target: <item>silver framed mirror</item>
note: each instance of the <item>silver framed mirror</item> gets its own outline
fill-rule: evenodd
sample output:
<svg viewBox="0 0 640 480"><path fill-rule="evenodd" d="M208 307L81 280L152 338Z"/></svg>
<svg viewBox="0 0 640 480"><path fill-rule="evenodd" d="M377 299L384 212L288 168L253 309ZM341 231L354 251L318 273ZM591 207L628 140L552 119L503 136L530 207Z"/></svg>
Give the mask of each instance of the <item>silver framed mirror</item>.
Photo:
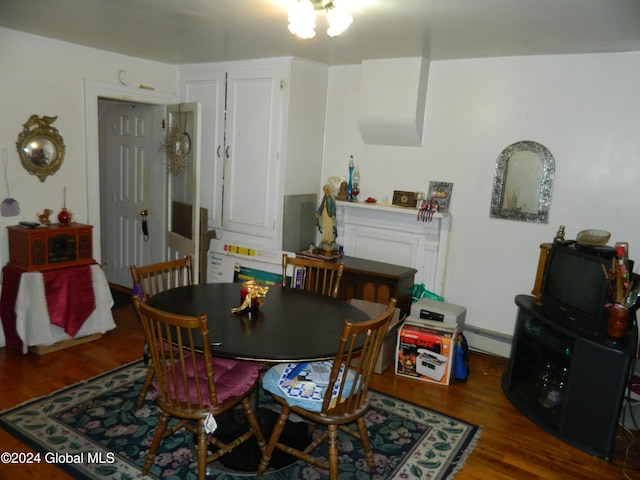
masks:
<svg viewBox="0 0 640 480"><path fill-rule="evenodd" d="M550 205L552 185L555 169L555 161L549 150L541 144L531 141L520 141L510 145L503 150L496 161L490 211L490 217L521 221L541 223L548 223L548 213Z"/></svg>
<svg viewBox="0 0 640 480"><path fill-rule="evenodd" d="M64 157L65 149L63 140L56 128L50 125L58 118L48 116L40 117L36 115L32 115L27 122L23 125L23 129L20 133L16 144L17 150L23 166L29 173L38 177L43 183L47 176L54 174L60 167Z"/></svg>

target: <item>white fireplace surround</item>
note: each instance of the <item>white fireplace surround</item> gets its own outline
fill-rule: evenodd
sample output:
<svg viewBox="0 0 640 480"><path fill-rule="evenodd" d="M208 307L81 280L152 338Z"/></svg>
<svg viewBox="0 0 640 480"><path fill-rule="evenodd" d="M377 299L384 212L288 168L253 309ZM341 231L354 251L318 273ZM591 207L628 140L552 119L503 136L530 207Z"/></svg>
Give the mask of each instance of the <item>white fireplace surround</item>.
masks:
<svg viewBox="0 0 640 480"><path fill-rule="evenodd" d="M345 255L387 263L416 268L415 284L424 283L427 289L444 297L444 285L447 253L451 220L450 214L435 213L431 221L418 221L418 209L385 205L375 205L363 203L354 203L337 201L337 211L338 243L343 245Z"/></svg>

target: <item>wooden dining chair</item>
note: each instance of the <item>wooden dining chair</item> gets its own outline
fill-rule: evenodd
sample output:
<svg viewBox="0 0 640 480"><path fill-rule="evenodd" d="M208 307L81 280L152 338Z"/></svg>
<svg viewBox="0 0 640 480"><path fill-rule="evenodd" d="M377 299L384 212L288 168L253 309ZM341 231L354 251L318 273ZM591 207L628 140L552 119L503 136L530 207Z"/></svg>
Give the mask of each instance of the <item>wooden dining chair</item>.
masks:
<svg viewBox="0 0 640 480"><path fill-rule="evenodd" d="M301 288L305 290L330 296L334 298L338 296L341 279L344 271L344 263L325 262L306 258L296 257L290 257L284 252L282 259L282 282L283 286L288 286L292 288ZM290 274L288 271L291 265ZM287 278L291 279L287 283Z"/></svg>
<svg viewBox="0 0 640 480"><path fill-rule="evenodd" d="M171 288L188 285L193 285L192 257L188 255L183 258L156 263L144 266L138 266L134 265L130 266L130 270L134 286L139 285L145 302L150 297L156 294Z"/></svg>
<svg viewBox="0 0 640 480"><path fill-rule="evenodd" d="M313 465L329 470L331 480L338 480L338 429L362 441L366 462L371 472L374 468L374 459L365 423L365 415L369 407L367 395L372 375L396 305L396 299L392 298L383 314L370 320L358 323L346 320L341 333L326 389L319 400L288 396L280 386L284 370L278 366L270 369L263 377L262 386L271 393L274 400L280 407L280 414L263 455L257 473L259 477L266 472L275 449L277 448ZM292 413L309 421L311 432L318 423L327 429L302 451L280 441L280 437L287 420ZM312 456L311 452L325 441L328 441L328 462L320 458ZM357 426L357 432L346 426L354 422ZM356 348L359 339L364 341L362 349Z"/></svg>
<svg viewBox="0 0 640 480"><path fill-rule="evenodd" d="M154 308L141 301L139 296L134 295L134 306L142 324L145 336L156 371L156 380L159 391L157 402L161 413L143 468L143 475L147 474L153 466L157 450L163 439L183 428L195 434L197 451L197 479L205 480L206 464L216 460L254 436L260 450L264 452L265 442L250 397L258 385L262 366L259 362L254 362L212 357L210 348L198 348L195 340L200 339L200 345L209 346L209 329L207 315L194 317L171 314ZM241 404L250 428L232 440L222 441L214 432L208 433L206 423L211 417L217 417ZM177 418L179 422L167 429L170 418ZM208 451L208 444L216 447L211 455Z"/></svg>
<svg viewBox="0 0 640 480"><path fill-rule="evenodd" d="M133 292L141 295L143 301L147 301L150 297L167 289L193 284L192 257L188 255L183 258L142 266L130 265L130 271L133 283ZM144 357L145 361L149 366L146 379L140 392L136 404L136 409L142 408L147 393L155 374L155 368L153 362L149 360L147 349L147 345L145 342L144 351Z"/></svg>

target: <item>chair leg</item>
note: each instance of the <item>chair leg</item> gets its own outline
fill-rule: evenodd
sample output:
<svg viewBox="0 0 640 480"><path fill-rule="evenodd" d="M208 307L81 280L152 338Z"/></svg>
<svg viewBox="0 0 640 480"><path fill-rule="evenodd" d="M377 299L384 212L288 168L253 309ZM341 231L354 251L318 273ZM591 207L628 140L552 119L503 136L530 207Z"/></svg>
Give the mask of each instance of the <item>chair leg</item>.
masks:
<svg viewBox="0 0 640 480"><path fill-rule="evenodd" d="M197 480L205 480L206 478L207 454L208 456L207 444L208 436L205 431L204 426L204 419L199 419L196 432L197 442Z"/></svg>
<svg viewBox="0 0 640 480"><path fill-rule="evenodd" d="M242 401L242 405L246 417L252 431L253 431L258 447L261 452L265 452L266 444L265 439L261 429L255 412L253 408L251 399L249 397L245 397Z"/></svg>
<svg viewBox="0 0 640 480"><path fill-rule="evenodd" d="M290 413L289 407L283 406L278 420L274 426L273 430L268 443L264 451L258 468L257 475L259 478L267 470L273 453L287 421Z"/></svg>
<svg viewBox="0 0 640 480"><path fill-rule="evenodd" d="M152 466L153 466L157 450L164 436L169 420L169 414L163 412L158 422L152 441L151 445L146 457L142 472L143 476L147 474Z"/></svg>
<svg viewBox="0 0 640 480"><path fill-rule="evenodd" d="M141 408L145 401L147 392L155 375L155 367L151 364L150 364L142 387L137 399L135 408L137 410Z"/></svg>
<svg viewBox="0 0 640 480"><path fill-rule="evenodd" d="M330 480L338 480L338 429L336 425L328 425L327 442L328 440L328 460L329 468Z"/></svg>
<svg viewBox="0 0 640 480"><path fill-rule="evenodd" d="M366 423L364 417L359 417L356 422L360 435L361 442L362 444L366 462L369 468L370 472L373 472L375 467L375 463L369 439L368 434L366 427Z"/></svg>

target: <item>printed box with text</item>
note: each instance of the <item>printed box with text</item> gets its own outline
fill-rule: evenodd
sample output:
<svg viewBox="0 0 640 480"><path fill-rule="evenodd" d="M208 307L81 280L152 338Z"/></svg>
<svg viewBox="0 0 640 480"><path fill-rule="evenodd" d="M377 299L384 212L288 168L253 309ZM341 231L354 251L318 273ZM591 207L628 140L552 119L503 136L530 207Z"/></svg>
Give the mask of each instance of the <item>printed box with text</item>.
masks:
<svg viewBox="0 0 640 480"><path fill-rule="evenodd" d="M398 331L396 363L396 374L413 378L420 380L449 386L454 358L454 349L458 334L458 328L456 324L447 324L408 317Z"/></svg>

